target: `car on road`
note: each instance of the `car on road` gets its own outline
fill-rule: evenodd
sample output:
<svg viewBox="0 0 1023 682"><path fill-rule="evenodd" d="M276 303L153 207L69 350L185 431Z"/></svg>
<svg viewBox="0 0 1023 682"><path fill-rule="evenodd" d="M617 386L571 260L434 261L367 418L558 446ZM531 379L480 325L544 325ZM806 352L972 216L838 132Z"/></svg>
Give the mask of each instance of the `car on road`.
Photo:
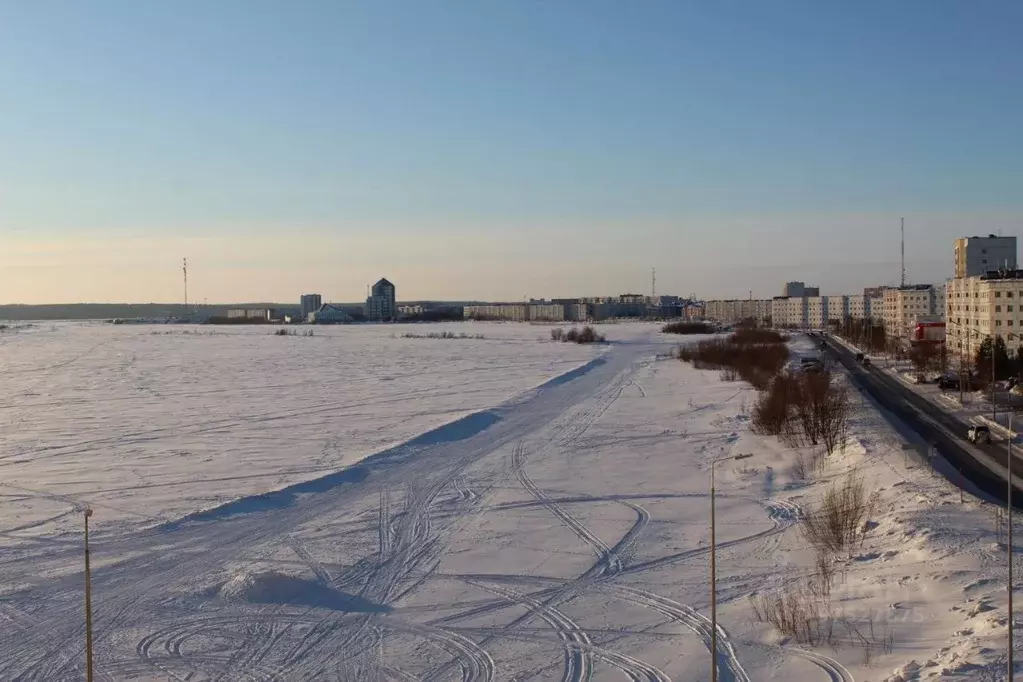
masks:
<svg viewBox="0 0 1023 682"><path fill-rule="evenodd" d="M865 357L862 362L863 366L868 368L871 364L870 359Z"/></svg>
<svg viewBox="0 0 1023 682"><path fill-rule="evenodd" d="M977 425L971 425L967 432L967 440L974 444L982 443L991 444L990 431L987 426Z"/></svg>
<svg viewBox="0 0 1023 682"><path fill-rule="evenodd" d="M857 363L863 363L865 358L864 354L861 352L857 352L859 353L856 353L855 359Z"/></svg>

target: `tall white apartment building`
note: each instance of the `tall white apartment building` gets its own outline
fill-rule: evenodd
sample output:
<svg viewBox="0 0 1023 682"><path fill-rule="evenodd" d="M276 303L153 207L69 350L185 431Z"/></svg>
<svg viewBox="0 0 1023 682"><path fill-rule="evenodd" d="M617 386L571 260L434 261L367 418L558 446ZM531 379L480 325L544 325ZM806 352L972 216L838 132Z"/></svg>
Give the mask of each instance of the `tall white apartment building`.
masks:
<svg viewBox="0 0 1023 682"><path fill-rule="evenodd" d="M946 337L952 351L960 352L972 357L980 343L987 337L1002 337L1009 349L1018 351L1023 345L1022 333L1023 317L1020 310L1023 303L1023 271L1013 271L994 272L981 276L949 279L947 283L946 312Z"/></svg>
<svg viewBox="0 0 1023 682"><path fill-rule="evenodd" d="M1015 236L1004 237L993 235L985 237L966 237L955 240L954 251L954 278L959 279L984 275L991 271L1002 270L1017 270L1017 240Z"/></svg>

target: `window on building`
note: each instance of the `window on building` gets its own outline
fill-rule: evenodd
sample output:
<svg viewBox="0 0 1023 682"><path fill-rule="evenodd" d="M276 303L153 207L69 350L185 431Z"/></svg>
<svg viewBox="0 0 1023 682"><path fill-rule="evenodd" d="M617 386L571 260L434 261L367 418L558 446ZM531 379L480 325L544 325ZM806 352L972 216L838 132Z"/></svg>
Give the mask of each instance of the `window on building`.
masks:
<svg viewBox="0 0 1023 682"><path fill-rule="evenodd" d="M1002 319L1001 321L1000 319L995 321L995 325L998 326L1002 326Z"/></svg>
<svg viewBox="0 0 1023 682"><path fill-rule="evenodd" d="M1001 307L1000 305L996 305L994 306L995 312L1001 312Z"/></svg>
<svg viewBox="0 0 1023 682"><path fill-rule="evenodd" d="M994 294L995 299L996 298L1000 298L1001 297L1001 293L1000 291L996 291Z"/></svg>
<svg viewBox="0 0 1023 682"><path fill-rule="evenodd" d="M1007 305L1006 308L1007 312L1013 312L1013 306L1011 305Z"/></svg>
<svg viewBox="0 0 1023 682"><path fill-rule="evenodd" d="M1013 298L1013 292L1009 291L1007 291L1006 294L1006 298Z"/></svg>
<svg viewBox="0 0 1023 682"><path fill-rule="evenodd" d="M1013 326L1013 320L1009 319L1011 320L1007 320L1007 326Z"/></svg>

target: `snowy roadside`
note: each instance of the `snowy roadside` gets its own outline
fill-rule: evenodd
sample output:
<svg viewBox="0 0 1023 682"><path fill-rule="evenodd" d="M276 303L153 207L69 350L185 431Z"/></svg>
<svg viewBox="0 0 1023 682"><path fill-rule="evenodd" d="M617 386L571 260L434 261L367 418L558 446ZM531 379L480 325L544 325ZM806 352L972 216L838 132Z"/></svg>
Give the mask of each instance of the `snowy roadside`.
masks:
<svg viewBox="0 0 1023 682"><path fill-rule="evenodd" d="M810 597L815 613L829 622L817 634L814 651L823 652L842 663L855 679L913 680L934 678L971 680L996 679L1004 669L1006 634L1006 556L1003 515L996 507L965 494L934 473L926 459L927 447L903 427L893 428L865 397L853 392L853 409L844 446L829 456L808 448L789 449L775 438L744 434L749 443L741 447L754 453L770 453L775 471L789 469L788 479L774 475L779 497L804 511L817 508L829 490L841 490L851 480L858 480L871 497L870 530L852 550L837 555L829 594ZM788 567L772 588L759 590L760 595L807 595L822 579L815 550L798 530L777 557L778 564ZM779 641L775 628L759 623L747 631L750 637L768 646ZM800 458L809 459L819 457L819 469L806 480L794 474L793 464ZM796 337L791 344L796 353L813 347L805 337Z"/></svg>

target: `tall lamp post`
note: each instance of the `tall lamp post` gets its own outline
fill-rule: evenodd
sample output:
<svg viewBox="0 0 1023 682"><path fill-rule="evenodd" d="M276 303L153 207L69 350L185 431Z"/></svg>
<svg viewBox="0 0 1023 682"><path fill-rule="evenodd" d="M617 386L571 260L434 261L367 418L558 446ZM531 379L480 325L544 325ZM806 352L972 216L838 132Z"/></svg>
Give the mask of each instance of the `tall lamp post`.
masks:
<svg viewBox="0 0 1023 682"><path fill-rule="evenodd" d="M93 665L92 632L91 591L90 557L88 539L88 525L92 512L91 508L84 509L85 535L85 551L84 555L85 569L85 606L86 628L86 676L87 682L93 682Z"/></svg>
<svg viewBox="0 0 1023 682"><path fill-rule="evenodd" d="M1014 587L1013 574L1013 513L1012 496L1013 492L1012 479L1012 423L1013 413L1010 409L1008 422L1009 428L1009 434L1007 438L1007 524L1008 534L1007 543L1008 565L1008 639L1007 678L1009 682L1014 682L1014 654L1013 591Z"/></svg>
<svg viewBox="0 0 1023 682"><path fill-rule="evenodd" d="M752 453L719 457L711 462L711 485L710 489L711 511L711 541L710 564L711 600L711 653L712 667L711 682L717 682L718 678L717 647L716 583L716 533L715 510L715 465L723 461L744 459L752 457Z"/></svg>

